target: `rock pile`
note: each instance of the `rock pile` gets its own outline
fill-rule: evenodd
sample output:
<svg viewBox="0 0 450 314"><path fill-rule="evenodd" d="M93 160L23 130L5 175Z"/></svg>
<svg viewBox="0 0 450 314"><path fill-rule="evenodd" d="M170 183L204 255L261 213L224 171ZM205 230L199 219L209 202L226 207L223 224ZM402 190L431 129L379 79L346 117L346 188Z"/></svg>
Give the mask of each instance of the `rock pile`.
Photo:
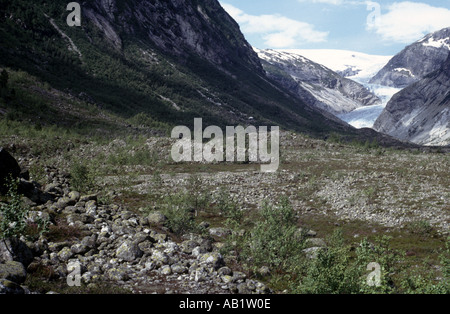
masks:
<svg viewBox="0 0 450 314"><path fill-rule="evenodd" d="M28 289L22 286L27 274L31 275L40 269L51 269L53 279L93 286L105 282L136 293L195 293L199 294L212 293L269 293L269 289L262 283L249 278L243 272L235 271L228 267L219 251L220 246L210 237L191 234L184 235L179 241L174 241L163 225L166 218L160 213L154 212L147 216L134 213L116 204L105 205L98 201L97 195L82 195L76 191L70 191L66 175L57 173L54 169L47 169L53 181L38 192L36 184L29 194L34 195L30 200L33 210L29 218L31 222L37 217L45 217L53 223L52 230L65 229L66 235L58 240L44 235L34 242L18 241L22 247L16 244L12 254L6 254L11 248L0 247L0 293L31 293ZM25 257L18 258L14 252L28 252Z"/></svg>

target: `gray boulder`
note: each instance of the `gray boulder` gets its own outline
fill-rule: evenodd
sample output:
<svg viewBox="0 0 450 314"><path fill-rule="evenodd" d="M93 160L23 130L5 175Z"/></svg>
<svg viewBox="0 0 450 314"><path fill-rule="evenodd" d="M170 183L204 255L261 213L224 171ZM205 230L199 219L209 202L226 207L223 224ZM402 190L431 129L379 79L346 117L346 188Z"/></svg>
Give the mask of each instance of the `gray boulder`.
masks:
<svg viewBox="0 0 450 314"><path fill-rule="evenodd" d="M116 251L116 257L123 260L130 262L135 260L138 258L142 257L143 253L137 244L131 241L124 241Z"/></svg>
<svg viewBox="0 0 450 314"><path fill-rule="evenodd" d="M23 264L19 262L13 261L9 261L4 264L0 264L0 279L6 279L18 284L20 284L24 282L26 278L27 273L25 268Z"/></svg>
<svg viewBox="0 0 450 314"><path fill-rule="evenodd" d="M157 211L150 213L147 218L150 225L161 225L165 223L167 219L167 218L165 215L158 211Z"/></svg>
<svg viewBox="0 0 450 314"><path fill-rule="evenodd" d="M0 262L15 261L19 262L26 266L28 266L33 260L33 253L31 249L22 241L17 239L11 239L4 241L0 241Z"/></svg>
<svg viewBox="0 0 450 314"><path fill-rule="evenodd" d="M21 168L15 158L11 155L2 147L0 147L0 193L6 193L7 191L5 184L10 176L14 178L18 178L21 172Z"/></svg>

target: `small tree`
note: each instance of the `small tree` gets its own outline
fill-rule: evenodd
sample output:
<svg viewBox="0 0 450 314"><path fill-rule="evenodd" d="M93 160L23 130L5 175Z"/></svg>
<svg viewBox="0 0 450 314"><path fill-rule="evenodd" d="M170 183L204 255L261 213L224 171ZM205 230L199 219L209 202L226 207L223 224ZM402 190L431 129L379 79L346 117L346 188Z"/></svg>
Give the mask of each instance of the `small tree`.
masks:
<svg viewBox="0 0 450 314"><path fill-rule="evenodd" d="M27 223L26 218L30 209L23 204L21 196L18 192L18 180L11 178L8 183L5 184L8 189L7 197L9 202L0 204L0 239L4 241L6 247L8 248L6 244L6 240L13 238L17 238L25 234L27 227Z"/></svg>
<svg viewBox="0 0 450 314"><path fill-rule="evenodd" d="M30 210L29 207L24 204L22 200L22 195L18 193L19 179L13 179L11 176L7 183L5 184L8 190L7 195L7 203L0 203L0 240L3 240L6 248L12 253L8 247L7 240L17 240L23 236L29 240L33 240L48 231L49 220L46 218L38 217L34 219L33 223L29 223L29 214Z"/></svg>

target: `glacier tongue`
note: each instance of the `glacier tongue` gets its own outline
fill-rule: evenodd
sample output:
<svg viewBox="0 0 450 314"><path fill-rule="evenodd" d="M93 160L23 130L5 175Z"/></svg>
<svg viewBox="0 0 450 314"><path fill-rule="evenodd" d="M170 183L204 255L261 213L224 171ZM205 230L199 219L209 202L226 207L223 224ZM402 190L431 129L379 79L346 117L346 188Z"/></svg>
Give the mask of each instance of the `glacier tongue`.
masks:
<svg viewBox="0 0 450 314"><path fill-rule="evenodd" d="M338 116L340 119L346 122L356 128L372 128L375 122L382 112L391 98L395 94L401 90L401 88L397 88L367 83L370 78L348 77L354 80L363 85L367 88L382 100L382 104L370 106L359 108L351 112L339 115Z"/></svg>

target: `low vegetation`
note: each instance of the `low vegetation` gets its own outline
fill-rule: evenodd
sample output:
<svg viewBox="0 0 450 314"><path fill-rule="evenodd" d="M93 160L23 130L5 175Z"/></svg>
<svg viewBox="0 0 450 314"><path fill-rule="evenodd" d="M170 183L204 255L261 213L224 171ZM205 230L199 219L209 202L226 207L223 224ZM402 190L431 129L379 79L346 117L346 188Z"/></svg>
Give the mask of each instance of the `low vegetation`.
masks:
<svg viewBox="0 0 450 314"><path fill-rule="evenodd" d="M53 89L27 73L8 69L0 75L2 92L0 100L0 144L21 160L21 165L30 171L31 178L44 187L52 181L47 168L55 167L67 174L72 189L87 194L96 192L101 203L116 203L144 216L160 210L167 216L165 227L177 240L187 233L208 234L208 228L226 228L225 236L215 238L222 243L221 253L250 276L263 280L276 292L301 293L449 293L449 258L448 217L450 186L448 172L450 160L448 154L402 150L382 147L376 142L346 142L336 134L324 140L282 131L280 170L273 174L262 174L254 163L219 163L213 164L191 163L175 164L170 159L171 139L164 136L169 126L144 113L125 118ZM53 241L82 237L80 231L58 219L49 227L43 222L38 226L24 225L24 218L33 208L24 207L21 197L12 185L9 196L3 197L1 226L2 238L29 234L36 238L43 234ZM367 285L371 262L380 266L380 286ZM309 255L311 243L324 240L327 248L315 250L314 259ZM50 116L40 119L32 113L42 109ZM48 269L41 269L42 276L52 276ZM311 241L310 229L317 234ZM39 281L31 285L38 290Z"/></svg>

